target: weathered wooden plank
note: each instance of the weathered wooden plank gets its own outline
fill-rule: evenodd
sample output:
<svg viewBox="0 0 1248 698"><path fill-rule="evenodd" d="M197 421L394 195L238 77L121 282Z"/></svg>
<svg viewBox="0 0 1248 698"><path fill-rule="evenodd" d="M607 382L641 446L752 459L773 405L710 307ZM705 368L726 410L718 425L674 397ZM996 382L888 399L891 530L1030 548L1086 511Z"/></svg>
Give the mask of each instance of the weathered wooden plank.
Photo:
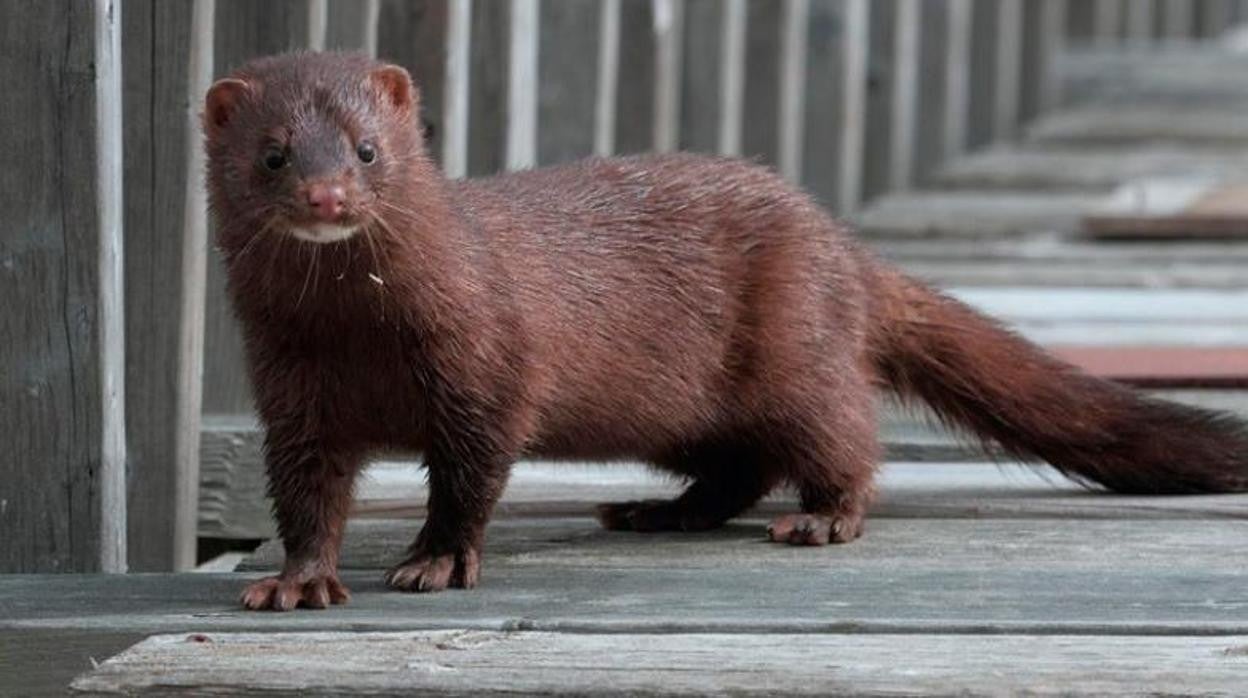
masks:
<svg viewBox="0 0 1248 698"><path fill-rule="evenodd" d="M1036 143L1080 145L1124 145L1155 142L1190 145L1242 147L1248 140L1248 122L1241 118L1241 110L1225 104L1213 107L1172 104L1157 105L1141 104L1127 110L1117 105L1079 107L1054 113L1036 122L1028 131L1028 138Z"/></svg>
<svg viewBox="0 0 1248 698"><path fill-rule="evenodd" d="M0 42L6 47L0 58L0 122L15 126L0 131L0 147L14 166L0 168L0 202L10 213L0 244L0 296L6 299L0 322L0 428L6 447L0 462L0 571L125 571L125 461L122 242L123 226L121 124L122 99L119 8L111 1L89 3L66 2L0 6Z"/></svg>
<svg viewBox="0 0 1248 698"><path fill-rule="evenodd" d="M1248 187L1243 181L1220 181L1205 175L1178 177L1172 176L1145 178L1125 183L1101 204L1087 214L1083 222L1084 231L1095 237L1118 238L1192 238L1248 238L1248 207L1243 203Z"/></svg>
<svg viewBox="0 0 1248 698"><path fill-rule="evenodd" d="M864 237L872 238L909 237L994 238L1046 231L1073 231L1079 228L1080 214L1099 202L1100 198L1093 194L1072 192L1044 193L960 190L948 192L919 192L881 197L855 217L856 225Z"/></svg>
<svg viewBox="0 0 1248 698"><path fill-rule="evenodd" d="M202 189L202 140L198 126L199 96L207 89L212 73L212 2L156 2L141 0L128 3L122 15L124 30L125 91L123 99L126 146L124 156L126 195L126 304L128 495L128 558L131 571L167 571L187 569L195 563L195 519L197 507L198 461L205 271L208 246L205 204Z"/></svg>
<svg viewBox="0 0 1248 698"><path fill-rule="evenodd" d="M939 188L1058 190L1110 189L1129 180L1160 176L1204 176L1221 179L1248 177L1248 150L1237 148L1210 150L1206 149L1146 145L1132 148L1100 147L1073 148L1029 147L998 147L972 154L949 163L932 177L931 184Z"/></svg>
<svg viewBox="0 0 1248 698"><path fill-rule="evenodd" d="M0 630L75 629L158 632L231 630L414 630L448 628L516 629L591 632L844 632L1001 633L1107 635L1181 635L1248 634L1248 609L1242 593L1248 575L1235 552L1248 532L1248 520L949 520L880 518L869 521L865 537L849 545L812 548L769 544L763 540L763 518L700 534L639 534L603 531L590 519L496 521L487 535L482 584L473 591L414 596L386 590L376 565L396 560L416 532L416 521L388 529L366 561L356 556L360 539L353 528L347 535L347 553L371 569L346 569L343 580L354 592L351 604L322 613L254 614L236 607L241 575L19 575L0 577Z"/></svg>
<svg viewBox="0 0 1248 698"><path fill-rule="evenodd" d="M261 634L225 633L159 635L148 638L74 681L74 690L146 694L191 691L258 691L297 694L351 692L423 692L460 695L529 694L692 695L727 692L736 695L849 695L853 696L1047 694L1074 696L1136 695L1142 685L1154 693L1231 694L1239 691L1248 662L1248 636L1193 638L1034 636L879 635L875 636L699 634L634 635L449 630L399 633L318 632Z"/></svg>
<svg viewBox="0 0 1248 698"><path fill-rule="evenodd" d="M1149 385L1201 387L1248 388L1248 348L1212 347L1170 347L1148 346L1124 347L1071 346L1053 348L1055 354L1072 363L1086 368L1099 375L1135 385Z"/></svg>

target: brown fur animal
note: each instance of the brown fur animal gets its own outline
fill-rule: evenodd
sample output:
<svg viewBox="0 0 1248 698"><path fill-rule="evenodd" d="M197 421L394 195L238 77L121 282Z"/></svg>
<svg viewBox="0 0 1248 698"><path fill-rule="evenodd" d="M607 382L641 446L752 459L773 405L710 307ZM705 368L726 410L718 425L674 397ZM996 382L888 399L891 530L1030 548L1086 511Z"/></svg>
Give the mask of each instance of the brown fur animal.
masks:
<svg viewBox="0 0 1248 698"><path fill-rule="evenodd" d="M1078 481L1136 494L1241 491L1248 485L1248 431L1227 416L1154 400L1076 371L972 310L879 263L807 195L764 168L734 160L688 155L591 159L568 165L469 181L447 181L423 149L416 90L404 70L352 55L298 54L258 60L211 87L204 112L210 190L234 306L244 332L257 406L266 429L266 462L286 559L282 574L248 585L241 599L247 608L323 607L349 598L335 571L354 478L368 459L385 450L423 454L430 485L427 520L406 556L385 578L396 590L429 591L477 584L485 526L516 458L640 459L688 478L688 489L674 501L604 504L598 514L606 528L644 531L715 528L779 485L790 484L800 493L800 512L778 518L768 529L773 542L816 545L859 537L879 454L875 417L877 385L926 402L951 423L1022 456L1042 458Z"/></svg>

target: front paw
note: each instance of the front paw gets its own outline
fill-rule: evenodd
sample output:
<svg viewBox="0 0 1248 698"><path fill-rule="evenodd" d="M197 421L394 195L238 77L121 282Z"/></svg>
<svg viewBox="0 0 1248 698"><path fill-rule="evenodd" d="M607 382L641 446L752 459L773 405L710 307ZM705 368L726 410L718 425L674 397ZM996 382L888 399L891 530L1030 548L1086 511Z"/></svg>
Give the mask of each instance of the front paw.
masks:
<svg viewBox="0 0 1248 698"><path fill-rule="evenodd" d="M430 592L443 590L449 587L468 589L476 586L480 572L480 554L476 547L464 545L458 551L433 553L416 550L405 560L387 571L384 582L393 589L408 592Z"/></svg>
<svg viewBox="0 0 1248 698"><path fill-rule="evenodd" d="M258 580L246 586L239 600L247 610L289 611L297 607L324 609L331 605L346 604L350 597L349 591L333 573L325 574L284 574Z"/></svg>

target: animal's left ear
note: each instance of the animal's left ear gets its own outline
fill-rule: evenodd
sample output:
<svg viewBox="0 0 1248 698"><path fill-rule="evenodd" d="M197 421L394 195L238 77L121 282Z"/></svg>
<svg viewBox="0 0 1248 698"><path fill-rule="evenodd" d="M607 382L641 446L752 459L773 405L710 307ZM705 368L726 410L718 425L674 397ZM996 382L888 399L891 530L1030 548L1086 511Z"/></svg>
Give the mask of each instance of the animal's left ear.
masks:
<svg viewBox="0 0 1248 698"><path fill-rule="evenodd" d="M417 99L417 91L408 72L400 66L389 64L373 70L370 74L369 79L378 89L382 95L390 101L393 106L404 111L412 109Z"/></svg>

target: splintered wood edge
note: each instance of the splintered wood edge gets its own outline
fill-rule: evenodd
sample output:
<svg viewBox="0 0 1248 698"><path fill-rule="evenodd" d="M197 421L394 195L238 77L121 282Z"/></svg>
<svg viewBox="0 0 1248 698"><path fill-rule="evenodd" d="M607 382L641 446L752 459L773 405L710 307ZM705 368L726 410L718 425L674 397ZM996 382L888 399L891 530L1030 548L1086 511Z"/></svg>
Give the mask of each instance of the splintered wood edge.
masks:
<svg viewBox="0 0 1248 698"><path fill-rule="evenodd" d="M458 694L598 692L664 694L722 692L812 694L1012 693L1033 690L1071 695L1132 695L1143 685L1157 693L1238 693L1248 666L1248 636L1205 637L915 634L758 634L690 633L658 634L443 630L412 632L189 633L151 636L79 677L70 686L75 691L131 694L210 691L257 691L301 694L344 691L381 692L450 691Z"/></svg>

